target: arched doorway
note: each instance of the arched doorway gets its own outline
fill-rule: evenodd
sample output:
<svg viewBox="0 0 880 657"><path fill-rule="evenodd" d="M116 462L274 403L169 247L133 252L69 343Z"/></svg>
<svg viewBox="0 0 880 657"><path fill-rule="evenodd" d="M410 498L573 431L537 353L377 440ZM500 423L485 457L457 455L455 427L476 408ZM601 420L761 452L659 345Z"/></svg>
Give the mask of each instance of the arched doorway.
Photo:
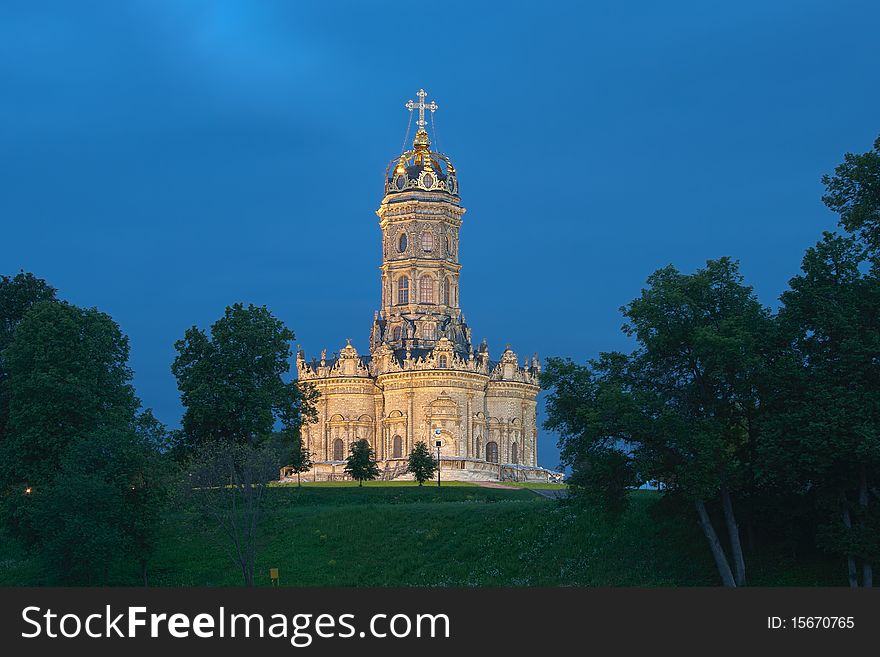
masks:
<svg viewBox="0 0 880 657"><path fill-rule="evenodd" d="M392 454L392 458L402 458L403 454L402 437L396 434L393 439Z"/></svg>
<svg viewBox="0 0 880 657"><path fill-rule="evenodd" d="M493 463L498 463L498 447L497 442L491 441L486 443L486 461Z"/></svg>
<svg viewBox="0 0 880 657"><path fill-rule="evenodd" d="M336 438L333 443L333 460L340 461L344 460L344 444L341 438Z"/></svg>

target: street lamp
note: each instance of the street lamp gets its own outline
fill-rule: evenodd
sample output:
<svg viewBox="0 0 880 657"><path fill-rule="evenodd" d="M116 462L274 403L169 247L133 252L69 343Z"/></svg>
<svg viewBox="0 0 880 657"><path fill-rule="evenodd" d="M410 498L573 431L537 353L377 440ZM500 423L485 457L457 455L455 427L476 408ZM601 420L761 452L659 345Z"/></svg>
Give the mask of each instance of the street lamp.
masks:
<svg viewBox="0 0 880 657"><path fill-rule="evenodd" d="M440 472L440 463L441 465L440 457L441 451L442 441L438 439L434 442L437 450L437 481L438 487L441 485L440 482L441 477Z"/></svg>

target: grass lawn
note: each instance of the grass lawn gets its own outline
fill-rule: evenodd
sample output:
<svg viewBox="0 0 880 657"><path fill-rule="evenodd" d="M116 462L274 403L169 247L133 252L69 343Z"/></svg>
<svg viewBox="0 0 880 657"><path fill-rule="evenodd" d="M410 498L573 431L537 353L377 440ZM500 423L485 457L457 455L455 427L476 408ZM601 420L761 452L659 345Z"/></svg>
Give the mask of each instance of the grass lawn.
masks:
<svg viewBox="0 0 880 657"><path fill-rule="evenodd" d="M265 522L257 568L258 584L269 585L268 568L279 567L283 586L665 586L716 585L718 579L704 539L694 523L674 525L653 520L649 512L657 497L654 491L634 491L630 510L615 524L600 513L574 503L558 503L519 486L512 490L485 488L467 484L419 487L412 482L373 482L362 487L345 482L275 486L269 490L272 512ZM152 586L236 586L242 583L240 572L224 552L225 543L218 532L195 531L188 515L177 512L166 517L158 550L149 568ZM771 550L747 556L751 585L844 585L845 571L837 561L814 558L797 562L787 553ZM0 585L49 584L39 562L10 540L0 540ZM139 585L134 570L113 573L113 584Z"/></svg>

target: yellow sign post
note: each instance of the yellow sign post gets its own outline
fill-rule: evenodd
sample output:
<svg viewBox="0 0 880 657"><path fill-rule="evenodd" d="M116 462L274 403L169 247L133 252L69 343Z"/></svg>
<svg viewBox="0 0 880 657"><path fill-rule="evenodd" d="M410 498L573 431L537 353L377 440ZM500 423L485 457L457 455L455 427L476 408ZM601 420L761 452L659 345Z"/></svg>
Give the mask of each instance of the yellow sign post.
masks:
<svg viewBox="0 0 880 657"><path fill-rule="evenodd" d="M278 586L280 581L279 572L279 568L270 568L270 578L272 586Z"/></svg>

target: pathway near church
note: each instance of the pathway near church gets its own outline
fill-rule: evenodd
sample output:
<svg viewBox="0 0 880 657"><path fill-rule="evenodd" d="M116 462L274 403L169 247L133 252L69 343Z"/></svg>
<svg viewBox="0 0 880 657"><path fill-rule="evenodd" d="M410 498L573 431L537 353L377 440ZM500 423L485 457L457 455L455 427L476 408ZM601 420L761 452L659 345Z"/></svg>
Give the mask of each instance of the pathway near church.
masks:
<svg viewBox="0 0 880 657"><path fill-rule="evenodd" d="M562 499L568 496L568 491L565 489L550 489L528 488L528 490L542 497L549 499ZM517 487L511 486L496 482L484 481L486 482L477 482L480 486L488 488L510 490L518 490Z"/></svg>
<svg viewBox="0 0 880 657"><path fill-rule="evenodd" d="M480 486L488 488L510 490L515 490L518 488L511 486L507 485L496 482L486 481L480 481L482 482L477 482Z"/></svg>

